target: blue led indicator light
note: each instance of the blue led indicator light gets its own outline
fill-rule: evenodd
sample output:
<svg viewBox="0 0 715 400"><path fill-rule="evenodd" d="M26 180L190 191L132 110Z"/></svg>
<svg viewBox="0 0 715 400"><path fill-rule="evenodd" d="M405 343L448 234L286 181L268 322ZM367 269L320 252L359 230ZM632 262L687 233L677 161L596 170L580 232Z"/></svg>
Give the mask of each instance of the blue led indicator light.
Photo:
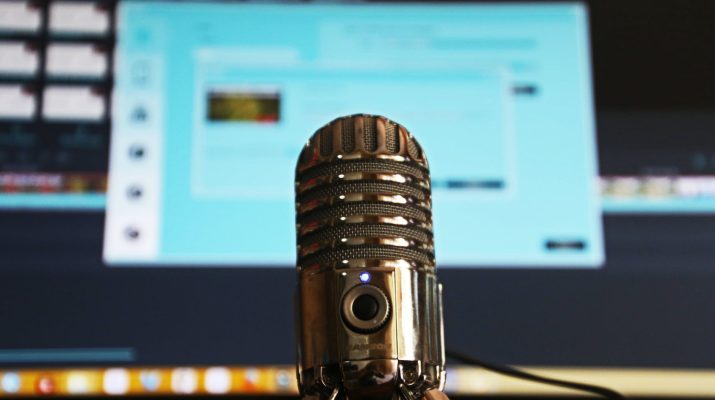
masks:
<svg viewBox="0 0 715 400"><path fill-rule="evenodd" d="M361 274L360 272L359 278L361 282L365 283L369 282L371 277L369 272L362 272Z"/></svg>

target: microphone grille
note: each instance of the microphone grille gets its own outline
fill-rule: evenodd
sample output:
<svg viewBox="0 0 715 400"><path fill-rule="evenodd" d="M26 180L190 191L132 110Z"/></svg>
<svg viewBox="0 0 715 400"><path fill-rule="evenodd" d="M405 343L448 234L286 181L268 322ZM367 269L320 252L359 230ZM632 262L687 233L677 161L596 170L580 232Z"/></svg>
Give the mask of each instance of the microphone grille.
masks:
<svg viewBox="0 0 715 400"><path fill-rule="evenodd" d="M428 164L420 145L404 127L381 116L358 114L335 119L319 129L309 140L301 153L296 171L296 191L298 258L298 269L312 269L381 266L387 265L414 268L435 268L432 232L431 191Z"/></svg>

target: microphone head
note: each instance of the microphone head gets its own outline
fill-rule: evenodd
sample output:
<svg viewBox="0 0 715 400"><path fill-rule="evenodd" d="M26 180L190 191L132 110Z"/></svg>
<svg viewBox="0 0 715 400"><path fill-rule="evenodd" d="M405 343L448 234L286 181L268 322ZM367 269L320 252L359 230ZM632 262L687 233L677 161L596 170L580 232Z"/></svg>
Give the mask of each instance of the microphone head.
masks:
<svg viewBox="0 0 715 400"><path fill-rule="evenodd" d="M403 262L418 268L433 268L435 264L432 230L430 177L427 160L421 146L404 127L384 117L360 114L336 119L319 129L310 139L301 153L296 172L296 193L298 252L298 269L360 267L384 265L384 261Z"/></svg>
<svg viewBox="0 0 715 400"><path fill-rule="evenodd" d="M404 127L382 116L359 114L335 119L315 132L301 152L296 169L296 189L297 267L299 282L297 305L299 346L298 376L301 393L304 397L323 399L341 398L366 399L418 398L428 390L441 389L444 381L441 287L436 278L432 228L431 191L428 163L420 145Z"/></svg>

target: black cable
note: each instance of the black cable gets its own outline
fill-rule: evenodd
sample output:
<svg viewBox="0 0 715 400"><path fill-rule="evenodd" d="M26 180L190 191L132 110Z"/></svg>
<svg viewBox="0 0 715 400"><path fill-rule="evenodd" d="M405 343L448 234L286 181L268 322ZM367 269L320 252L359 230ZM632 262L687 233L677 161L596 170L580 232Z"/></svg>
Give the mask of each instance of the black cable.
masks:
<svg viewBox="0 0 715 400"><path fill-rule="evenodd" d="M562 387L566 388L598 395L607 399L622 400L626 397L614 390L599 386L545 377L521 370L510 366L493 364L489 362L483 361L465 354L447 349L446 356L457 361L470 365L478 366L497 373L517 378L536 382L549 385Z"/></svg>

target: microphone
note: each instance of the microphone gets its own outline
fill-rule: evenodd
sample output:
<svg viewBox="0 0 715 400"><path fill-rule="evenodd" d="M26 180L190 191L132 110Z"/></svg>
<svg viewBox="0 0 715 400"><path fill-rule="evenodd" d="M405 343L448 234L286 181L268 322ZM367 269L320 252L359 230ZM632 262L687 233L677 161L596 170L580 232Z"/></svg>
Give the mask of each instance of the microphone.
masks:
<svg viewBox="0 0 715 400"><path fill-rule="evenodd" d="M404 127L381 116L360 114L338 118L319 129L309 140L300 154L296 170L296 188L297 270L299 282L296 302L299 388L302 398L321 400L402 399L406 400L447 398L441 393L445 380L442 303L442 287L436 278L431 213L431 187L427 160L421 146Z"/></svg>

